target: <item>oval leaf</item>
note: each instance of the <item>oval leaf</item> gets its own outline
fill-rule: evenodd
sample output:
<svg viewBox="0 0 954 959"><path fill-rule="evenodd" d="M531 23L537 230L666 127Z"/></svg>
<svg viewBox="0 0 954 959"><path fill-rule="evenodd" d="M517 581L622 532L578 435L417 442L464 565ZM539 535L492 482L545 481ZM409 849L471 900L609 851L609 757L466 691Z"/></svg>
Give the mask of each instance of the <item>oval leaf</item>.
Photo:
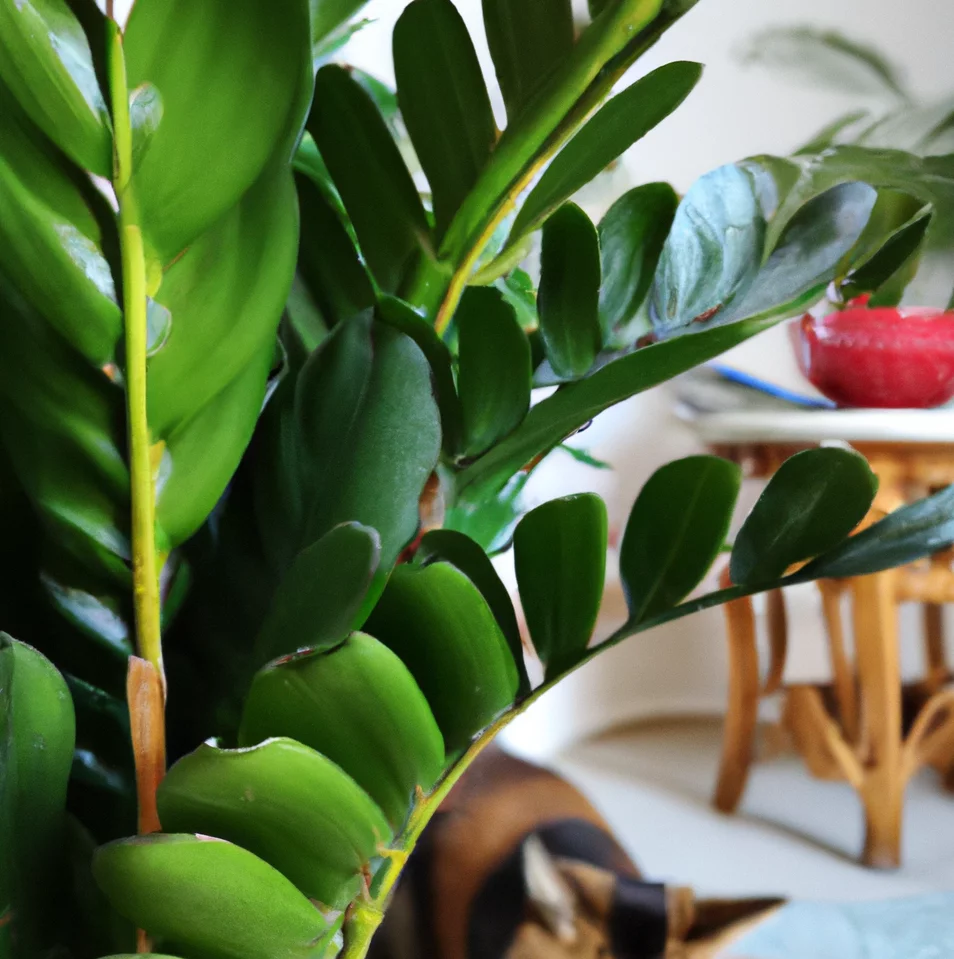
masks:
<svg viewBox="0 0 954 959"><path fill-rule="evenodd" d="M726 460L711 456L690 456L670 463L657 470L643 487L630 513L620 549L620 575L630 612L630 623L636 623L665 611L684 599L703 579L725 542L741 482L741 472L738 466Z"/></svg>
<svg viewBox="0 0 954 959"><path fill-rule="evenodd" d="M570 669L582 658L593 633L600 607L604 585L607 542L607 513L603 501L594 494L580 494L550 501L529 512L518 524L514 537L514 555L519 592L530 635L538 655L546 668L546 679L550 681Z"/></svg>
<svg viewBox="0 0 954 959"><path fill-rule="evenodd" d="M541 256L541 273L537 305L541 332L547 357L554 372L559 378L572 379L582 377L592 366L601 345L601 335L598 311L601 273L599 242L595 228L585 213L573 203L567 203L553 215L544 226Z"/></svg>
<svg viewBox="0 0 954 959"><path fill-rule="evenodd" d="M328 926L318 909L284 876L250 852L222 840L185 835L154 834L107 843L94 853L92 873L116 910L152 936L176 943L184 952L219 959L321 959L325 946L319 941Z"/></svg>
<svg viewBox="0 0 954 959"><path fill-rule="evenodd" d="M342 908L359 892L362 871L393 834L381 811L353 779L327 758L294 740L279 737L247 749L227 750L204 744L174 764L161 783L157 795L160 820L167 831L200 833L232 842L256 854L290 879L305 895L329 907Z"/></svg>
<svg viewBox="0 0 954 959"><path fill-rule="evenodd" d="M399 828L405 821L416 789L430 790L442 771L444 748L441 735L423 693L399 658L378 640L357 632L345 642L324 654L292 657L266 667L256 675L243 712L239 738L241 745L253 745L274 736L286 736L308 745L341 766L380 806L392 827Z"/></svg>
<svg viewBox="0 0 954 959"><path fill-rule="evenodd" d="M398 566L367 623L365 628L401 658L423 691L440 728L449 756L466 747L476 733L485 728L515 700L519 678L514 658L487 602L467 576L450 564L438 563L422 568Z"/></svg>
<svg viewBox="0 0 954 959"><path fill-rule="evenodd" d="M381 545L376 531L357 523L347 523L333 528L316 542L299 553L277 587L256 643L256 655L260 662L306 648L321 653L344 640L354 629L359 628L366 614L365 603L379 561Z"/></svg>
<svg viewBox="0 0 954 959"><path fill-rule="evenodd" d="M529 341L517 323L514 311L496 289L473 287L467 290L455 315L458 333L459 353L458 387L462 409L464 432L464 451L468 456L480 453L516 428L526 415L530 404L531 380L531 362Z"/></svg>
<svg viewBox="0 0 954 959"><path fill-rule="evenodd" d="M516 218L508 240L508 246L537 227L561 204L594 178L607 166L670 114L688 95L701 77L702 65L694 62L677 61L658 68L614 97L597 112L554 159L528 197Z"/></svg>
<svg viewBox="0 0 954 959"><path fill-rule="evenodd" d="M793 564L826 552L846 538L868 513L879 483L862 455L850 450L821 448L803 451L786 460L771 479L737 535L732 552L730 570L733 583L746 586L778 579Z"/></svg>
<svg viewBox="0 0 954 959"><path fill-rule="evenodd" d="M678 198L672 187L664 183L651 183L630 190L614 202L598 226L602 281L599 298L599 314L604 342L611 347L630 345L625 335L621 338L620 333L635 316L650 289L657 263L677 209Z"/></svg>
<svg viewBox="0 0 954 959"><path fill-rule="evenodd" d="M423 565L442 560L450 563L466 575L479 590L490 607L507 641L520 675L520 692L529 691L523 655L523 648L516 616L510 596L487 554L478 543L465 534L452 529L435 529L426 533L422 538L415 555L416 561Z"/></svg>
<svg viewBox="0 0 954 959"><path fill-rule="evenodd" d="M438 240L475 183L491 152L497 133L489 97L472 41L463 20L451 0L412 0L398 20L393 31L393 54L399 106L406 128L431 189Z"/></svg>

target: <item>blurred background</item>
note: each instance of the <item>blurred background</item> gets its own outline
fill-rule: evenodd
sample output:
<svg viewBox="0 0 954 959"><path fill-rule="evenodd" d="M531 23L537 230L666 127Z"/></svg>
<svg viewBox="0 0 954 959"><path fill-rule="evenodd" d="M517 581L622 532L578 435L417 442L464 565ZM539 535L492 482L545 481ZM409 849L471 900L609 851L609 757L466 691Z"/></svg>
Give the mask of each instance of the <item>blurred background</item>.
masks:
<svg viewBox="0 0 954 959"><path fill-rule="evenodd" d="M906 829L904 870L890 877L862 870L854 864L862 829L856 798L845 785L813 782L796 762L782 759L755 773L740 815L728 821L707 806L718 758L721 717L725 712L727 667L722 612L713 609L632 639L567 678L505 732L506 747L530 759L546 761L584 787L651 875L693 882L700 888L731 894L763 890L805 896L863 897L954 886L954 818L945 813L950 828L939 833L932 817L946 799L929 785L908 804L907 817L932 822L931 829ZM834 118L858 109L886 110L885 91L861 77L798 55L768 57L760 40L767 29L790 26L831 29L878 50L893 63L916 101L938 100L954 93L950 64L954 3L944 0L703 0L637 65L640 75L676 58L705 63L704 78L685 104L576 199L596 221L622 192L641 183L665 179L681 192L706 170L758 153L790 154ZM690 426L675 415L677 384L637 397L609 411L570 442L612 467L597 470L558 450L536 471L524 494L530 505L569 492L595 490L607 500L613 536L645 479L662 463L704 448ZM787 680L825 681L827 658L817 595L811 587L789 598L791 638ZM784 323L724 357L729 366L807 395L814 392L798 370ZM341 57L392 85L390 33L403 5L393 0L372 0L363 14L372 21L352 37ZM493 77L478 0L455 0L478 46L486 76ZM611 570L604 616L597 633L604 636L625 619L625 602ZM906 673L922 668L917 621L904 621L902 655ZM759 483L748 481L741 512L758 495ZM502 104L494 89L499 122L503 124ZM772 719L772 703L767 703L763 718Z"/></svg>

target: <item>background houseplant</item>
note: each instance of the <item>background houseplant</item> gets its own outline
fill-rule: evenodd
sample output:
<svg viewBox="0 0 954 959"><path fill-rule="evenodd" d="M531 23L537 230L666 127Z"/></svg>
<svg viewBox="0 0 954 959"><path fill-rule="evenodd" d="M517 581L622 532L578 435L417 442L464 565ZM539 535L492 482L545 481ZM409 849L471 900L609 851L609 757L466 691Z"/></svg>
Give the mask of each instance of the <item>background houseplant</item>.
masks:
<svg viewBox="0 0 954 959"><path fill-rule="evenodd" d="M596 108L631 64L693 3L623 0L593 4L593 22L577 36L567 3L485 2L485 20L510 122L498 132L469 38L450 0L414 0L394 31L398 108L429 185L425 206L391 134L387 90L324 61L356 5L283 0L278 4L138 0L123 31L87 1L21 3L0 3L0 225L2 504L12 571L2 584L4 626L13 634L0 651L2 782L2 949L32 956L60 948L91 956L149 945L183 956L363 955L406 856L452 782L505 722L585 658L602 588L607 522L596 496L548 502L522 519L513 534L521 597L547 683L530 692L512 606L487 557L511 540L520 485L538 460L603 409L715 355L817 300L831 283L872 291L910 265L922 239L945 243L954 161L853 148L796 160L765 157L713 171L679 201L664 183L627 192L596 228L567 198L680 103L700 77L698 64L669 63ZM632 618L604 645L740 593L771 587L803 560L789 581L883 569L954 542L950 491L915 505L846 541L872 499L875 481L859 456L833 449L803 454L779 473L739 534L732 556L734 589L684 602L722 548L740 477L732 465L709 456L679 460L656 473L635 504L620 556ZM539 287L518 267L530 236L543 229ZM919 236L897 194L916 198ZM531 386L559 387L530 410ZM158 789L167 748L176 763Z"/></svg>

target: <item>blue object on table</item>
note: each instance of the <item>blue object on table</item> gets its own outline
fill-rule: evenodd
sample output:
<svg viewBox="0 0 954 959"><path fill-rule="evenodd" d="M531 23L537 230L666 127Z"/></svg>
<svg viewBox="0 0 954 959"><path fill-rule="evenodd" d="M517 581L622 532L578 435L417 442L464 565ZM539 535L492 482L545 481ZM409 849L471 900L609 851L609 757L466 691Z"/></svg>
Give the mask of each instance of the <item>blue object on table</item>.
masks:
<svg viewBox="0 0 954 959"><path fill-rule="evenodd" d="M954 893L946 892L891 900L848 903L818 903L798 902L788 904L718 955L729 959L949 959L954 956Z"/></svg>
<svg viewBox="0 0 954 959"><path fill-rule="evenodd" d="M812 408L831 409L837 408L835 403L826 398L804 395L784 388L765 380L725 365L716 363L711 363L707 366L729 381L757 390L766 394L799 406Z"/></svg>

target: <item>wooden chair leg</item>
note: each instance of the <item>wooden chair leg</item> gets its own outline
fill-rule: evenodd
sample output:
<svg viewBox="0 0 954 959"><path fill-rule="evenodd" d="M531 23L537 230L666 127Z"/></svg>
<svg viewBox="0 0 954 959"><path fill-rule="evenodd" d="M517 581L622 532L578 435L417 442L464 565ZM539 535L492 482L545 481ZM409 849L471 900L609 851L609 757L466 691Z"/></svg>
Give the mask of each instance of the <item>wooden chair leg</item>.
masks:
<svg viewBox="0 0 954 959"><path fill-rule="evenodd" d="M929 603L924 605L923 612L926 669L925 686L929 694L935 693L947 683L950 673L946 655L943 626L943 607L938 604Z"/></svg>
<svg viewBox="0 0 954 959"><path fill-rule="evenodd" d="M856 742L858 733L858 712L857 693L854 673L847 655L842 617L841 600L845 587L844 582L835 580L819 580L818 585L822 599L823 612L827 630L835 699L838 711L838 717L846 738L850 742Z"/></svg>
<svg viewBox="0 0 954 959"><path fill-rule="evenodd" d="M899 866L905 780L902 747L901 691L897 615L893 571L852 579L854 631L865 743L868 751L863 758L863 783L860 791L866 814L866 837L862 861L871 866L889 868Z"/></svg>
<svg viewBox="0 0 954 959"><path fill-rule="evenodd" d="M729 813L735 811L744 791L753 756L760 685L756 641L756 622L751 599L747 597L730 602L725 606L729 659L729 696L718 779L713 798L713 805L722 812Z"/></svg>

